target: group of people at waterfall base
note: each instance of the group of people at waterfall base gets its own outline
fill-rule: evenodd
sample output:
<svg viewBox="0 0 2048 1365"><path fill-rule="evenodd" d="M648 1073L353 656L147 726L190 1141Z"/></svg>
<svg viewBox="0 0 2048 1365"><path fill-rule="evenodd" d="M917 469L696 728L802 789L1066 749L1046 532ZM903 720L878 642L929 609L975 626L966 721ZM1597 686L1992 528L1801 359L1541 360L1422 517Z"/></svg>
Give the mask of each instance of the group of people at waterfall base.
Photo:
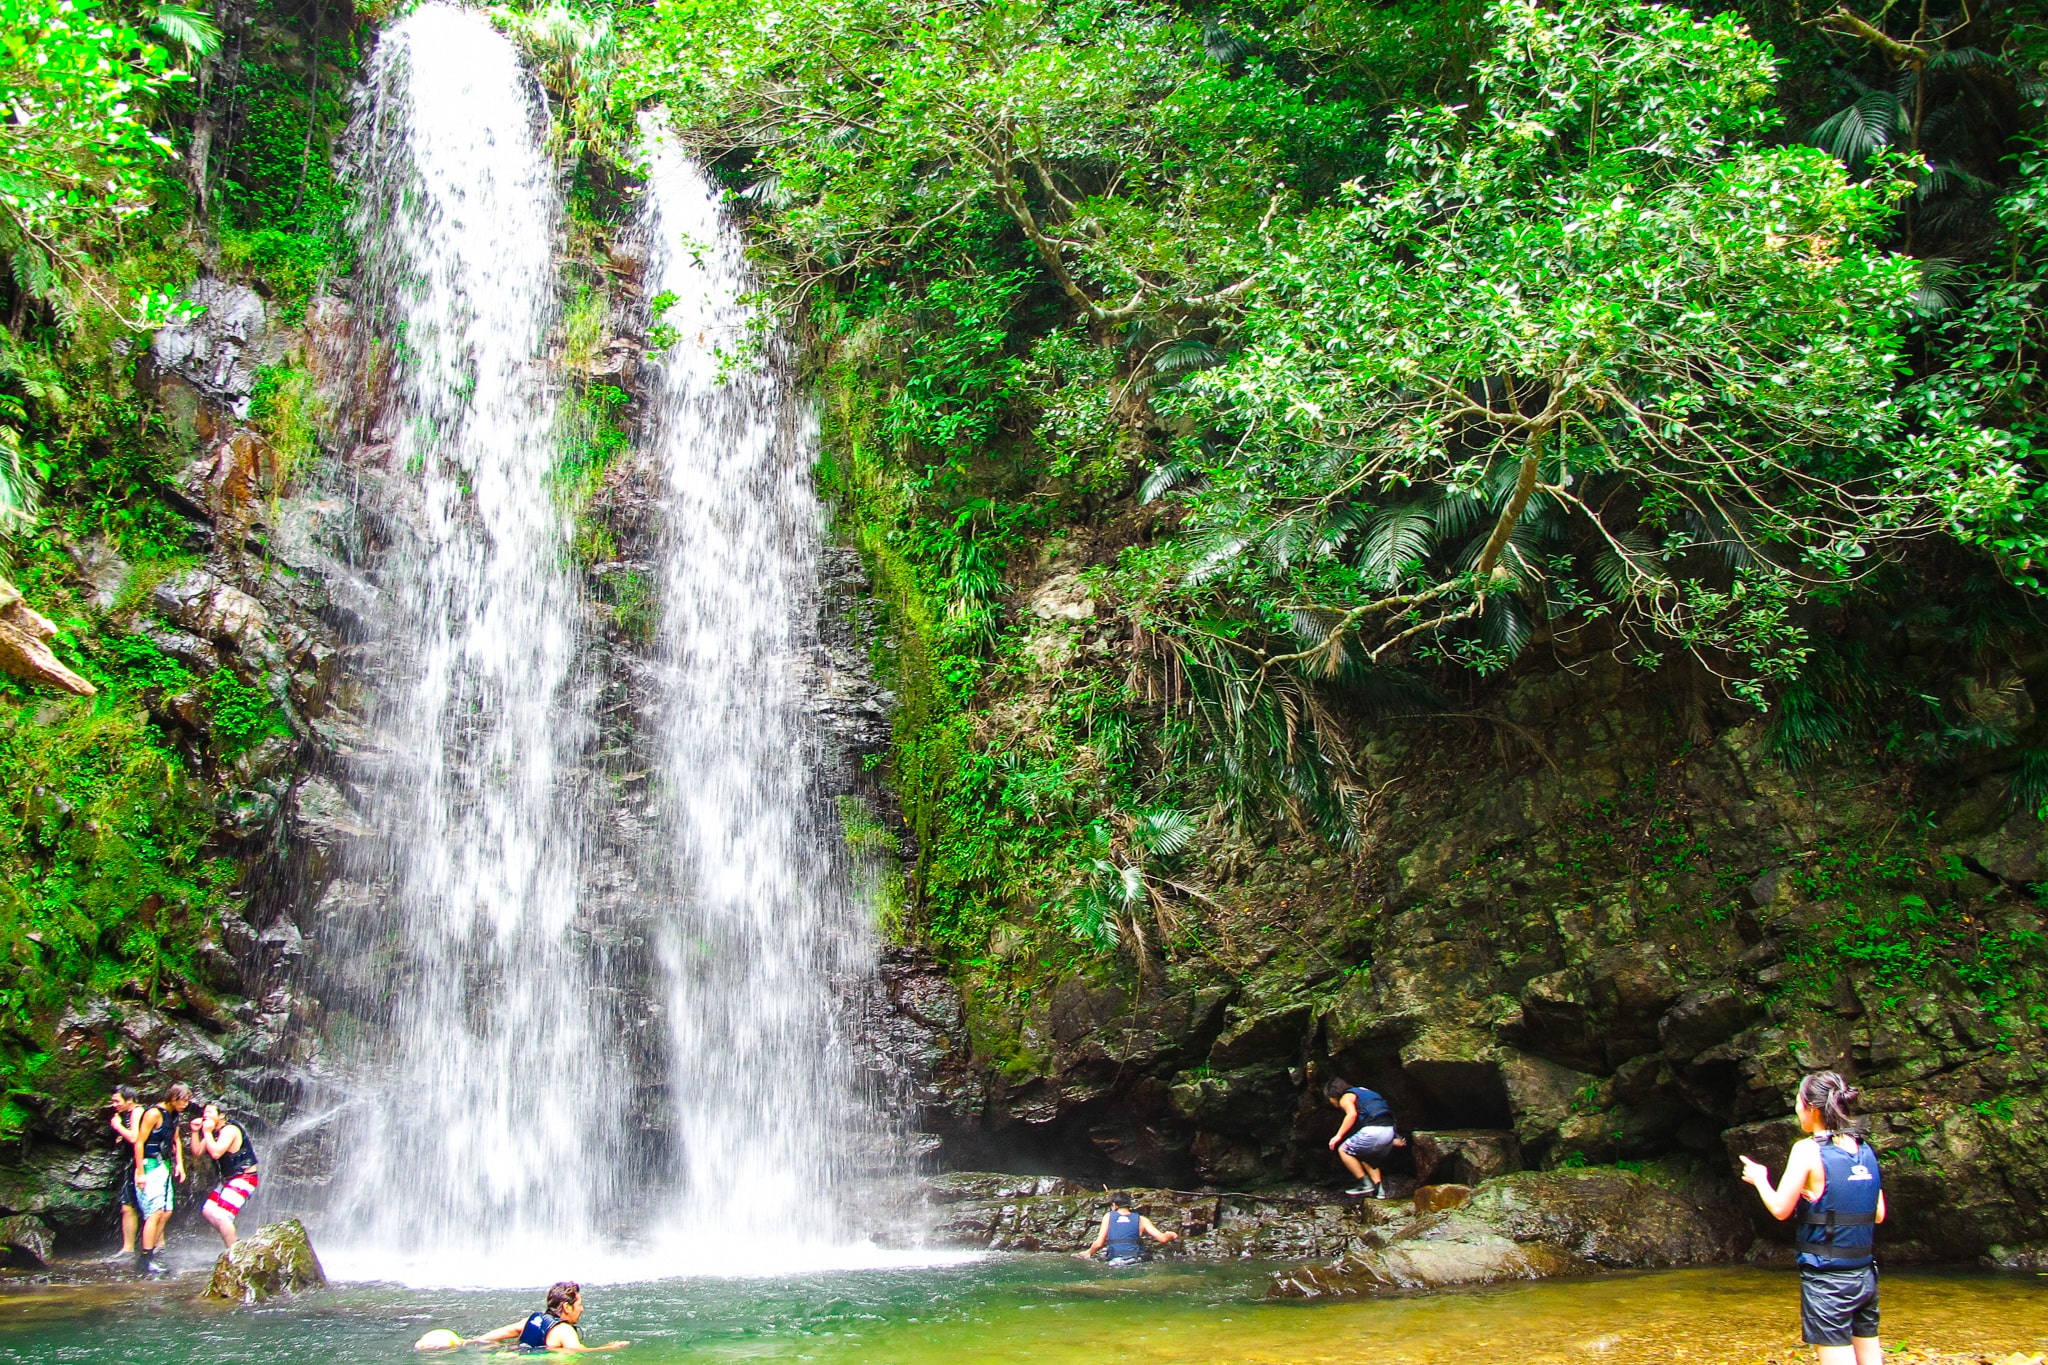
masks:
<svg viewBox="0 0 2048 1365"><path fill-rule="evenodd" d="M1796 1216L1803 1339L1818 1348L1819 1365L1879 1365L1881 1358L1874 1233L1887 1214L1879 1163L1851 1109L1858 1092L1833 1071L1805 1076L1794 1102L1804 1137L1793 1146L1783 1178L1774 1185L1765 1166L1743 1155L1742 1176L1777 1220ZM246 1127L209 1102L191 1117L192 1090L181 1083L170 1086L161 1101L145 1106L130 1086L113 1091L110 1125L126 1171L120 1197L124 1254L134 1254L142 1272L161 1273L157 1255L180 1186L187 1181L186 1154L214 1162L218 1179L201 1211L229 1248L237 1241L236 1217L259 1184L258 1159ZM1399 1135L1391 1107L1378 1092L1334 1078L1324 1088L1325 1099L1343 1115L1330 1146L1356 1181L1346 1194L1377 1199L1385 1194L1384 1162L1406 1139ZM421 1349L502 1342L549 1351L613 1350L626 1342L587 1348L577 1332L584 1305L578 1285L563 1281L549 1289L544 1310L475 1338L440 1329L420 1339ZM1135 1210L1129 1193L1116 1192L1083 1258L1101 1255L1110 1266L1131 1266L1145 1259L1147 1238L1162 1245L1179 1239Z"/></svg>
<svg viewBox="0 0 2048 1365"><path fill-rule="evenodd" d="M1821 1072L1803 1078L1795 1100L1798 1122L1807 1136L1793 1146L1783 1178L1773 1186L1766 1166L1743 1155L1742 1180L1756 1188L1766 1208L1780 1221L1796 1216L1803 1340L1816 1347L1820 1365L1878 1365L1882 1361L1873 1234L1887 1214L1878 1159L1849 1108L1859 1093L1835 1072ZM1357 1182L1345 1193L1374 1199L1385 1195L1384 1162L1406 1140L1397 1133L1393 1111L1381 1094L1335 1078L1324 1087L1325 1099L1344 1116L1329 1144ZM1146 1259L1145 1239L1166 1244L1179 1234L1161 1230L1136 1209L1128 1192L1115 1192L1091 1244L1078 1257L1103 1256L1109 1266L1129 1266Z"/></svg>
<svg viewBox="0 0 2048 1365"><path fill-rule="evenodd" d="M164 1270L157 1256L177 1198L177 1187L187 1183L187 1153L196 1162L203 1157L215 1164L216 1182L200 1209L203 1216L230 1249L237 1240L236 1218L261 1181L257 1155L246 1127L209 1102L192 1116L193 1095L189 1085L171 1084L161 1101L144 1106L134 1088L122 1085L112 1092L110 1125L117 1159L125 1171L119 1198L124 1256L134 1256L139 1273L158 1274Z"/></svg>

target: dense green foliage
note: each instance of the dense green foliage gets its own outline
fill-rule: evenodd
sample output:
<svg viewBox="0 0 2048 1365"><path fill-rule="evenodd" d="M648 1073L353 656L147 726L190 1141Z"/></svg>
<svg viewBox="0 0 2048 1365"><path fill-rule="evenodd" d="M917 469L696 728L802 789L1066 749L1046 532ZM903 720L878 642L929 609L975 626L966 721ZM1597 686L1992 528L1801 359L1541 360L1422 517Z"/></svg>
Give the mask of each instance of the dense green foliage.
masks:
<svg viewBox="0 0 2048 1365"><path fill-rule="evenodd" d="M2018 753L2014 801L2030 804L2026 734L1979 734L1940 678L1882 688L1814 630L1861 613L2003 616L1954 657L1995 680L2035 629L2044 446L2040 316L2048 165L2038 150L2048 35L2009 5L1953 16L1833 13L1822 23L1769 3L1705 13L1604 1L1188 7L1159 3L925 5L914 0L668 1L622 16L623 92L667 104L675 127L711 155L764 243L763 266L809 313L829 401L824 485L869 563L890 618L882 658L903 699L891 771L921 853L912 889L924 931L972 950L1020 913L1102 947L1152 904L1158 937L1174 937L1173 885L1141 833L1155 813L1211 809L1238 831L1306 826L1344 843L1370 808L1353 750L1372 718L1422 712L1542 660L1608 652L1684 691L1703 683L1767 712L1787 763L1876 739L1898 761L1925 761L1972 744ZM1968 580L1969 606L1935 595Z"/></svg>
<svg viewBox="0 0 2048 1365"><path fill-rule="evenodd" d="M210 256L221 273L250 280L294 319L321 275L348 267L330 148L347 111L343 79L358 51L347 9L329 10L322 30L264 7L234 11L226 32L195 9L65 2L6 8L0 163L0 572L58 625L57 651L100 689L91 700L56 699L0 678L0 1054L0 1077L18 1093L70 1084L51 1063L54 1022L85 991L161 1000L194 990L197 945L244 876L244 850L224 828L247 765L266 742L291 733L261 665L244 661L203 673L166 655L155 642L151 588L198 563L204 542L168 488L197 450L136 377L151 327L177 311L171 301ZM260 376L252 417L273 444L269 494L312 458L320 410L306 370L289 362Z"/></svg>

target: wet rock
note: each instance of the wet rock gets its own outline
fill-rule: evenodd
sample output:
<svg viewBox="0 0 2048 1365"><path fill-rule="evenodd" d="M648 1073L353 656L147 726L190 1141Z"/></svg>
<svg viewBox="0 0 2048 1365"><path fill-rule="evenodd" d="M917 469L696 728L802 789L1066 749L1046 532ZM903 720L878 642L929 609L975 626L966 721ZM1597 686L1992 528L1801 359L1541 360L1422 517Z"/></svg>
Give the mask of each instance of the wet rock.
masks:
<svg viewBox="0 0 2048 1365"><path fill-rule="evenodd" d="M249 594L223 581L210 570L201 568L175 575L157 586L151 594L151 604L169 620L201 636L232 647L247 657L267 658L272 652L267 637L271 621L262 604Z"/></svg>
<svg viewBox="0 0 2048 1365"><path fill-rule="evenodd" d="M1522 1168L1520 1145L1513 1132L1500 1130L1421 1130L1409 1135L1418 1181L1450 1184L1473 1185Z"/></svg>
<svg viewBox="0 0 2048 1365"><path fill-rule="evenodd" d="M27 605L18 589L4 579L0 579L0 671L24 682L51 687L80 696L95 696L95 686L58 660L48 643L56 636L56 625Z"/></svg>
<svg viewBox="0 0 2048 1365"><path fill-rule="evenodd" d="M265 1226L220 1255L205 1291L205 1298L252 1305L277 1294L302 1292L326 1286L327 1280L303 1224L297 1218Z"/></svg>
<svg viewBox="0 0 2048 1365"><path fill-rule="evenodd" d="M1327 1266L1307 1265L1276 1274L1267 1292L1273 1298L1343 1297L1388 1292L1428 1290L1539 1278L1582 1272L1590 1267L1559 1248L1542 1243L1520 1244L1454 1212L1430 1214L1388 1245L1356 1251Z"/></svg>
<svg viewBox="0 0 2048 1365"><path fill-rule="evenodd" d="M1982 1263L1989 1268L2037 1273L2048 1273L2048 1241L2008 1245L1992 1244L1981 1259Z"/></svg>
<svg viewBox="0 0 2048 1365"><path fill-rule="evenodd" d="M1413 1200L1415 1212L1421 1215L1458 1208L1470 1203L1473 1191L1470 1186L1461 1184L1422 1185L1414 1191Z"/></svg>
<svg viewBox="0 0 2048 1365"><path fill-rule="evenodd" d="M41 1219L29 1215L16 1215L0 1219L0 1249L4 1249L10 1263L40 1267L48 1265L54 1247L54 1233Z"/></svg>
<svg viewBox="0 0 2048 1365"><path fill-rule="evenodd" d="M1592 1264L1615 1269L1640 1269L1705 1264L1737 1258L1751 1241L1749 1224L1734 1208L1692 1190L1665 1185L1641 1175L1614 1169L1563 1170L1519 1172L1490 1181L1477 1190L1467 1213L1519 1242L1546 1242Z"/></svg>
<svg viewBox="0 0 2048 1365"><path fill-rule="evenodd" d="M1373 1233L1334 1264L1302 1266L1276 1275L1268 1292L1275 1297L1324 1297L1439 1288L1611 1269L1644 1269L1705 1264L1737 1258L1749 1244L1748 1226L1734 1210L1691 1191L1620 1170L1589 1169L1514 1173L1488 1182L1468 1194L1459 1187L1430 1187L1418 1192L1409 1220Z"/></svg>
<svg viewBox="0 0 2048 1365"><path fill-rule="evenodd" d="M1178 1232L1180 1240L1154 1250L1154 1255L1208 1261L1334 1257L1359 1244L1384 1220L1398 1216L1394 1205L1343 1200L1320 1192L1266 1196L1141 1189L1132 1191L1136 1208L1162 1230ZM1083 1249L1093 1238L1107 1207L1100 1186L1054 1177L1024 1177L984 1173L953 1173L926 1181L926 1198L934 1216L933 1239L941 1245L988 1250L1067 1251Z"/></svg>
<svg viewBox="0 0 2048 1365"><path fill-rule="evenodd" d="M212 401L230 409L237 418L247 418L258 369L276 359L263 298L247 286L204 276L187 291L185 297L205 309L198 317L158 329L151 342L151 355L159 376L175 376Z"/></svg>

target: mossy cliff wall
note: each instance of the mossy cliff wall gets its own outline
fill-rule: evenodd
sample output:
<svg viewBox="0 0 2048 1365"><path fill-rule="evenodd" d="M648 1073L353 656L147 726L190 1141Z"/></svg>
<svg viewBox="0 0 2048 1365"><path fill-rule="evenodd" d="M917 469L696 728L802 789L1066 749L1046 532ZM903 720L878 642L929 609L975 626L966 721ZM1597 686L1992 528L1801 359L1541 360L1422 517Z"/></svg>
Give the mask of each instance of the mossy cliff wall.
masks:
<svg viewBox="0 0 2048 1365"><path fill-rule="evenodd" d="M1942 742L1896 712L1810 750L1783 718L1730 703L1705 679L1560 652L1407 715L1349 722L1368 802L1357 845L1343 850L1290 826L1283 809L1243 823L1212 811L1181 856L1144 863L1143 931L1108 951L1075 940L1073 897L1098 872L1086 822L1114 819L1118 791L1190 781L1159 749L1115 736L1105 715L1157 734L1176 724L1171 675L1118 605L1092 587L1122 546L1145 535L1145 509L1116 500L1013 547L997 601L1009 629L955 681L914 563L871 519L843 453L827 457L842 527L871 563L877 664L901 702L886 771L902 804L900 944L884 967L895 1006L871 1022L887 1083L913 1089L942 1164L1178 1186L1249 1188L1341 1177L1325 1145L1337 1119L1318 1089L1333 1074L1382 1089L1417 1130L1499 1130L1513 1165L1687 1162L1731 1196L1738 1151L1778 1164L1791 1139L1790 1096L1802 1072L1836 1067L1856 1079L1895 1195L1890 1241L1905 1254L1975 1256L1991 1245L2048 1237L2043 973L2048 872L2041 820L2016 797L2014 740L2038 732L2033 697L2048 678L2040 637L2021 632L2001 656L1979 651L1954 620L1897 620L1898 601L1857 603L1818 627L1838 641L1860 641L1871 690L1916 683L2003 743Z"/></svg>

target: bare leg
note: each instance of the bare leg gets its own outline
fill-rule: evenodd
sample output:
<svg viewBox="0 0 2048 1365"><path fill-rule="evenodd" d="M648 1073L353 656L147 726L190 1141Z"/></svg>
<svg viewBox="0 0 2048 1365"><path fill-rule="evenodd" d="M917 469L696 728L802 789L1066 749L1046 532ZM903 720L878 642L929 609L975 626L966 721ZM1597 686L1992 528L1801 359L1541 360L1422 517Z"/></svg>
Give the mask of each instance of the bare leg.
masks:
<svg viewBox="0 0 2048 1365"><path fill-rule="evenodd" d="M1373 1184L1377 1186L1381 1183L1382 1173L1379 1168L1367 1166L1365 1169L1365 1177L1370 1179Z"/></svg>
<svg viewBox="0 0 2048 1365"><path fill-rule="evenodd" d="M1366 1169L1358 1158L1340 1149L1338 1153L1341 1161L1355 1179L1363 1181L1366 1177Z"/></svg>
<svg viewBox="0 0 2048 1365"><path fill-rule="evenodd" d="M1855 1349L1851 1346L1816 1346L1817 1365L1857 1365Z"/></svg>
<svg viewBox="0 0 2048 1365"><path fill-rule="evenodd" d="M1880 1337L1853 1337L1852 1343L1855 1365L1883 1365L1883 1354Z"/></svg>
<svg viewBox="0 0 2048 1365"><path fill-rule="evenodd" d="M208 1202L202 1206L202 1215L221 1237L226 1248L232 1248L238 1239L234 1215L212 1203Z"/></svg>
<svg viewBox="0 0 2048 1365"><path fill-rule="evenodd" d="M141 1241L144 1252L156 1250L161 1244L163 1235L169 1217L169 1211L151 1214L143 1225Z"/></svg>
<svg viewBox="0 0 2048 1365"><path fill-rule="evenodd" d="M140 1229L140 1218L137 1210L131 1205L124 1203L121 1208L122 1248L123 1255L132 1255L135 1251Z"/></svg>

